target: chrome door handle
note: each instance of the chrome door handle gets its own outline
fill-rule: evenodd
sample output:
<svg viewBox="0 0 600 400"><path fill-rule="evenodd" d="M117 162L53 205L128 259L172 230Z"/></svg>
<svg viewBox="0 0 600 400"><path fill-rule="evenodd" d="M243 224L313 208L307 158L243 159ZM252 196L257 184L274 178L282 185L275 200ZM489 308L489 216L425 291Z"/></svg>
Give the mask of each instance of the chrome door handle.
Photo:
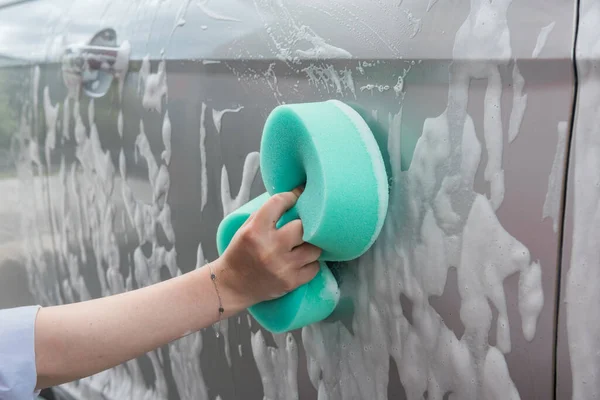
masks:
<svg viewBox="0 0 600 400"><path fill-rule="evenodd" d="M68 87L80 86L88 96L95 98L103 96L109 89L115 76L120 76L127 71L130 49L128 41L117 47L117 35L113 29L108 28L99 32L86 44L78 44L69 46L65 51L62 61L63 78Z"/></svg>

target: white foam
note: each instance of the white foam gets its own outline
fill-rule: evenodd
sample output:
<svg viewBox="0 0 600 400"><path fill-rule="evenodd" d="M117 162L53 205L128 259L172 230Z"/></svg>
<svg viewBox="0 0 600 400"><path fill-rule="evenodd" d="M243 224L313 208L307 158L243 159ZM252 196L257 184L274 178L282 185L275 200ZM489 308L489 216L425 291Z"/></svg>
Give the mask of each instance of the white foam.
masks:
<svg viewBox="0 0 600 400"><path fill-rule="evenodd" d="M200 362L200 358L203 346L202 333L198 332L186 336L169 344L169 355L173 377L176 385L178 394L181 399L197 399L201 400L208 399L208 391L204 380Z"/></svg>
<svg viewBox="0 0 600 400"><path fill-rule="evenodd" d="M375 89L376 90L380 93L390 90L390 86L389 85L377 84L366 84L368 85L361 86L360 89L361 92L366 91L370 91L372 95Z"/></svg>
<svg viewBox="0 0 600 400"><path fill-rule="evenodd" d="M122 101L123 90L126 76L128 71L131 51L131 45L128 40L124 40L119 47L116 57L115 62L113 67L115 72L115 76L118 80L119 96L120 101Z"/></svg>
<svg viewBox="0 0 600 400"><path fill-rule="evenodd" d="M535 47L532 53L532 57L535 58L539 57L539 56L547 41L548 37L554 28L555 26L555 22L551 22L551 23L541 29L537 39Z"/></svg>
<svg viewBox="0 0 600 400"><path fill-rule="evenodd" d="M510 1L491 2L478 0L471 4L470 14L457 33L453 54L454 58L474 57L487 62L458 64L451 67L447 109L438 117L426 119L408 171L401 171L401 111L389 115L388 150L392 167L390 206L380 236L368 253L348 266L357 278L347 289L354 299L354 314L350 325L339 322L314 324L303 329L303 343L306 351L309 377L320 398L348 399L353 398L383 399L387 397L390 356L394 359L407 399L420 399L426 390L429 398L441 399L448 395L453 399L520 398L508 371L503 353L512 349L509 320L503 284L508 276L519 272L519 308L524 339L533 340L543 303L540 264L531 261L528 249L503 228L494 211L502 202L504 188L502 172L502 126L499 122L502 83L498 66L511 57L510 39L506 18ZM485 176L492 186L491 200L475 191L474 184L481 159L482 148L467 110L470 80L488 78L484 110L484 133L488 158ZM458 287L460 298L460 319L465 332L459 336L447 327L440 314L430 303L430 297L444 293L449 267L456 267ZM498 311L496 347L490 345L488 338L492 327L492 306ZM405 297L411 305L411 310L403 309L400 296ZM263 378L269 372L259 369Z"/></svg>
<svg viewBox="0 0 600 400"><path fill-rule="evenodd" d="M120 137L123 138L123 112L121 108L119 111L117 122L117 130L119 134Z"/></svg>
<svg viewBox="0 0 600 400"><path fill-rule="evenodd" d="M139 94L143 95L143 87L150 73L150 57L147 53L142 59L142 61L138 75L138 92Z"/></svg>
<svg viewBox="0 0 600 400"><path fill-rule="evenodd" d="M554 233L558 231L559 218L563 185L563 179L565 167L566 147L568 132L568 125L566 121L560 121L557 126L558 136L555 154L548 180L548 186L543 208L542 219L551 218L553 222L553 227Z"/></svg>
<svg viewBox="0 0 600 400"><path fill-rule="evenodd" d="M148 179L150 183L154 183L158 174L158 166L151 149L144 128L143 120L140 120L140 130L135 142L136 148L139 153L145 160L147 165L148 173Z"/></svg>
<svg viewBox="0 0 600 400"><path fill-rule="evenodd" d="M278 348L267 347L262 331L261 330L251 334L251 344L253 355L261 377L264 395L264 399L275 400L294 400L299 398L298 391L297 375L298 363L298 346L292 334L290 333L273 336Z"/></svg>
<svg viewBox="0 0 600 400"><path fill-rule="evenodd" d="M195 269L199 269L209 262L205 259L204 252L202 247L202 243L199 243L197 249L197 258L196 262Z"/></svg>
<svg viewBox="0 0 600 400"><path fill-rule="evenodd" d="M33 69L33 81L32 85L33 109L33 113L37 113L39 109L38 107L39 101L39 89L40 73L40 69L39 65L35 65Z"/></svg>
<svg viewBox="0 0 600 400"><path fill-rule="evenodd" d="M172 151L171 144L171 124L168 112L168 110L165 114L163 121L162 134L163 143L165 150L162 152L161 157L168 166L171 160Z"/></svg>
<svg viewBox="0 0 600 400"><path fill-rule="evenodd" d="M169 204L164 204L162 211L158 214L157 221L161 226L166 236L168 241L173 244L175 243L175 234L174 230L172 226L171 210ZM174 273L173 276L177 276Z"/></svg>
<svg viewBox="0 0 600 400"><path fill-rule="evenodd" d="M209 0L200 0L197 4L204 13L211 18L222 21L240 22L242 21L238 19L230 16L226 16L209 8L208 6Z"/></svg>
<svg viewBox="0 0 600 400"><path fill-rule="evenodd" d="M213 116L213 122L214 122L217 133L221 133L221 124L224 114L229 113L236 113L240 111L245 107L241 106L238 106L240 107L230 109L216 110L214 108L212 112Z"/></svg>
<svg viewBox="0 0 600 400"><path fill-rule="evenodd" d="M313 33L304 37L314 46L308 50L296 50L296 54L300 57L307 59L338 59L351 58L352 56L349 52L344 49L332 45L327 43L319 36ZM311 28L304 26L300 29L308 31Z"/></svg>
<svg viewBox="0 0 600 400"><path fill-rule="evenodd" d="M488 351L487 355L485 359L483 381L483 397L487 400L516 400L521 399L514 384L510 378L508 368L505 360L501 353L496 348L492 347Z"/></svg>
<svg viewBox="0 0 600 400"><path fill-rule="evenodd" d="M71 109L71 105L70 98L68 97L64 99L63 106L63 116L62 118L63 130L62 134L64 139L69 140L70 138L70 131Z"/></svg>
<svg viewBox="0 0 600 400"><path fill-rule="evenodd" d="M393 88L397 98L398 97L401 95L404 87L404 78L401 76L399 76L396 84Z"/></svg>
<svg viewBox="0 0 600 400"><path fill-rule="evenodd" d="M175 22L171 31L168 42L168 46L171 42L172 37L177 29L185 25L186 21L185 19L191 0L183 0L179 8L175 17Z"/></svg>
<svg viewBox="0 0 600 400"><path fill-rule="evenodd" d="M164 164L160 166L156 178L152 183L153 189L153 197L155 203L163 196L167 196L170 186L170 176L167 168Z"/></svg>
<svg viewBox="0 0 600 400"><path fill-rule="evenodd" d="M56 126L58 115L59 107L59 103L52 105L50 98L49 90L49 86L45 86L43 94L43 99L45 119L46 127L46 137L45 141L46 159L47 163L50 163L50 154L52 150L56 147L57 136L56 135Z"/></svg>
<svg viewBox="0 0 600 400"><path fill-rule="evenodd" d="M340 296L340 290L337 281L331 274L323 275L324 279L325 277L325 282L324 286L319 293L319 297L324 300L332 302L338 303Z"/></svg>
<svg viewBox="0 0 600 400"><path fill-rule="evenodd" d="M509 121L508 138L509 143L514 141L519 133L525 111L527 104L527 94L523 94L523 90L525 82L518 68L517 62L515 60L513 67L512 75L513 83L513 103Z"/></svg>
<svg viewBox="0 0 600 400"><path fill-rule="evenodd" d="M260 158L258 152L251 152L246 156L243 169L241 184L237 196L233 197L231 195L230 185L226 166L223 165L221 176L221 197L224 217L229 214L249 201L250 192L250 188L258 171Z"/></svg>
<svg viewBox="0 0 600 400"><path fill-rule="evenodd" d="M504 172L502 168L503 143L501 111L501 100L502 86L500 74L496 68L489 71L488 80L488 84L485 95L484 106L484 130L485 142L488 155L487 165L484 171L484 179L490 183L491 198L490 199L495 211L499 208L504 198L505 187L504 186Z"/></svg>
<svg viewBox="0 0 600 400"><path fill-rule="evenodd" d="M73 110L76 161L69 165L62 157L57 179L58 185L52 185L52 203L58 204L51 212L55 227L54 231L55 242L52 246L59 258L60 269L48 275L48 266L32 260L30 271L33 281L41 283L35 292L39 303L46 305L63 303L59 290L61 286L67 301L89 300L91 296L79 268L85 265L95 266L102 295L121 293L132 288L132 274L125 279L121 273L120 245L117 239L121 233L117 227L117 196L112 196L116 169L112 162L109 151L103 149L102 136L95 122L95 102L90 100L88 110L89 130L85 125L80 114L80 104L76 98L73 103L69 97L63 101L63 137L68 138L71 117L70 108L72 102ZM177 268L175 247L169 251L158 245L154 226L161 225L169 241L174 242L175 237L171 224L170 208L164 201L168 192L169 179L167 166L157 164L141 124L140 134L136 141L136 148L147 161L155 202L150 205L138 202L128 184L124 149L119 149L119 173L124 204L131 221L138 231L140 242L149 241L152 245L152 255L146 259L139 246L134 252L132 264L141 287L160 281L160 267L165 264L173 277L181 273ZM167 398L167 389L161 353L148 353L156 380L148 385L144 380L137 360L128 362L126 368L121 366L66 386L70 390L76 393L84 387L96 390L108 398L139 398L152 399ZM49 90L44 88L44 107L46 119L46 140L44 144L47 154L57 146L56 127L58 105L52 105ZM26 148L31 159L39 164L39 147L36 141L30 140ZM27 253L34 258L43 255L45 251L34 239ZM67 243L78 240L80 254L74 254ZM117 129L122 137L123 130L122 111L117 121ZM86 242L91 243L93 258L86 257ZM56 285L49 287L50 276L56 276ZM194 383L198 381L200 375L194 372ZM32 233L26 237L36 238ZM20 171L24 177L27 171ZM190 369L187 362L185 368Z"/></svg>
<svg viewBox="0 0 600 400"><path fill-rule="evenodd" d="M143 107L149 110L154 110L160 113L162 109L162 101L163 97L167 96L168 89L167 88L166 65L165 61L161 60L158 65L156 73L149 73L149 61L143 60L148 63L142 66L144 70L144 80L145 87L142 101ZM142 70L140 71L140 77L143 77Z"/></svg>
<svg viewBox="0 0 600 400"><path fill-rule="evenodd" d="M411 39L413 38L421 31L422 27L422 19L420 18L415 17L413 13L410 10L406 9L402 9L405 15L408 22L408 27L410 27L412 31L409 36Z"/></svg>
<svg viewBox="0 0 600 400"><path fill-rule="evenodd" d="M319 65L321 64L312 64L302 70L308 78L308 82L320 88L324 88L329 93L334 92L343 95L349 92L356 98L356 90L351 70L347 69L342 70L338 70L331 64Z"/></svg>
<svg viewBox="0 0 600 400"><path fill-rule="evenodd" d="M428 0L428 3L426 11L429 12L437 2L439 0Z"/></svg>
<svg viewBox="0 0 600 400"><path fill-rule="evenodd" d="M205 144L206 140L206 130L205 123L206 109L206 105L203 101L202 106L200 120L199 138L199 142L201 162L201 211L203 211L207 203L208 195L207 161L206 146Z"/></svg>
<svg viewBox="0 0 600 400"><path fill-rule="evenodd" d="M165 147L160 157L164 160L165 164L169 165L171 162L171 120L169 117L169 112L167 111L163 120L163 126L162 130L163 144Z"/></svg>
<svg viewBox="0 0 600 400"><path fill-rule="evenodd" d="M348 59L352 57L351 53L344 49L328 42L320 36L310 27L299 22L284 2L274 2L262 0L256 0L254 3L266 29L266 33L271 39L276 51L275 58L288 62L297 63L302 59L315 59L319 60L342 59Z"/></svg>

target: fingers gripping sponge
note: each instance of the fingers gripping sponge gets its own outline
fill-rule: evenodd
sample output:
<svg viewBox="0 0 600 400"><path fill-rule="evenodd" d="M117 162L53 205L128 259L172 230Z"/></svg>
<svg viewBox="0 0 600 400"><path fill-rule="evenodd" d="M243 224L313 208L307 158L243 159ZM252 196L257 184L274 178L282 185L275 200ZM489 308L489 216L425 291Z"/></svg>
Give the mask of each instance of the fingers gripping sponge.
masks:
<svg viewBox="0 0 600 400"><path fill-rule="evenodd" d="M319 273L308 283L277 299L256 304L248 309L250 313L260 324L273 333L280 333L300 328L328 317L334 310L339 300L340 293L336 280L324 261L321 261ZM220 225L217 234L217 245L219 253L223 253L237 231L253 212L257 211L270 197L268 193L264 193L227 216ZM295 218L290 218L285 221L283 216L278 226Z"/></svg>
<svg viewBox="0 0 600 400"><path fill-rule="evenodd" d="M382 155L372 134L364 120L350 107L339 101L333 100L325 102L278 106L269 116L264 128L261 145L261 173L267 192L228 215L222 222L217 233L218 250L221 255L238 229L272 194L289 191L304 183L305 189L294 207L281 218L277 227L299 217L304 227L304 240L323 249L320 271L312 281L278 299L261 303L248 310L263 327L275 333L292 330L324 319L333 311L339 299L339 289L334 277L323 261L343 261L357 258L368 250L381 231L388 205L388 181Z"/></svg>

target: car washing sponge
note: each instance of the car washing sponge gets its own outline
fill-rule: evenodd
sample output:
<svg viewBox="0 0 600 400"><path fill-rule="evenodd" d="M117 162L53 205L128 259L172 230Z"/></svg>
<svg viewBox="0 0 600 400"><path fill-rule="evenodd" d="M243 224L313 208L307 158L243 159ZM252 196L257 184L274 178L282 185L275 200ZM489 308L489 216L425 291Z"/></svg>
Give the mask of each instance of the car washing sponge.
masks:
<svg viewBox="0 0 600 400"><path fill-rule="evenodd" d="M380 233L388 207L388 180L381 152L367 124L352 108L339 101L332 100L324 102L278 106L268 117L263 132L260 156L262 178L269 194L264 194L227 216L218 228L217 239L219 254L223 253L236 232L246 219L266 201L269 195L292 190L301 185L305 187L295 206L282 217L277 226L299 217L302 221L305 241L323 249L320 272L312 281L278 299L255 305L248 310L266 329L276 333L292 330L324 319L332 312L339 299L339 287L324 261L344 261L357 258L368 250Z"/></svg>
<svg viewBox="0 0 600 400"><path fill-rule="evenodd" d="M344 261L356 258L368 250L379 234L386 215L388 203L388 180L380 150L367 124L352 108L337 100L323 102L279 106L269 115L264 128L261 145L260 162L262 177L267 191L271 194L289 191L304 183L305 189L295 206L304 228L304 240L323 249L322 259L330 261Z"/></svg>
<svg viewBox="0 0 600 400"><path fill-rule="evenodd" d="M324 261L320 261L320 269L317 275L310 282L279 298L274 300L262 302L247 309L250 313L260 324L273 333L279 333L297 329L328 317L334 310L339 300L340 294L338 285L332 273ZM219 226L217 234L217 246L219 254L223 254L235 234L253 212L257 211L270 197L268 193L264 194L247 203L227 216ZM283 225L295 218L291 215L281 219L277 226Z"/></svg>

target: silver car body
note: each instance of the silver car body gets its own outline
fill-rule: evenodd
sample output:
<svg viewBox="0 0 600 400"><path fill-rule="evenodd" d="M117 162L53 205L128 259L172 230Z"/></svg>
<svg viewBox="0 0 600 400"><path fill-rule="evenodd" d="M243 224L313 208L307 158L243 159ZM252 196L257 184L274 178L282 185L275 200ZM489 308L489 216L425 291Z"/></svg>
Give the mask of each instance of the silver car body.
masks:
<svg viewBox="0 0 600 400"><path fill-rule="evenodd" d="M0 1L0 308L26 304L54 305L114 294L149 285L199 267L216 258L215 231L223 216L264 191L258 172L258 151L264 118L279 104L341 99L363 114L382 146L391 177L390 206L382 234L366 256L342 266L342 303L328 320L285 335L271 335L245 314L210 329L186 337L117 368L55 389L63 397L80 399L488 399L594 399L600 397L600 270L599 233L600 43L600 3L594 0L376 0L154 0L142 1Z"/></svg>

